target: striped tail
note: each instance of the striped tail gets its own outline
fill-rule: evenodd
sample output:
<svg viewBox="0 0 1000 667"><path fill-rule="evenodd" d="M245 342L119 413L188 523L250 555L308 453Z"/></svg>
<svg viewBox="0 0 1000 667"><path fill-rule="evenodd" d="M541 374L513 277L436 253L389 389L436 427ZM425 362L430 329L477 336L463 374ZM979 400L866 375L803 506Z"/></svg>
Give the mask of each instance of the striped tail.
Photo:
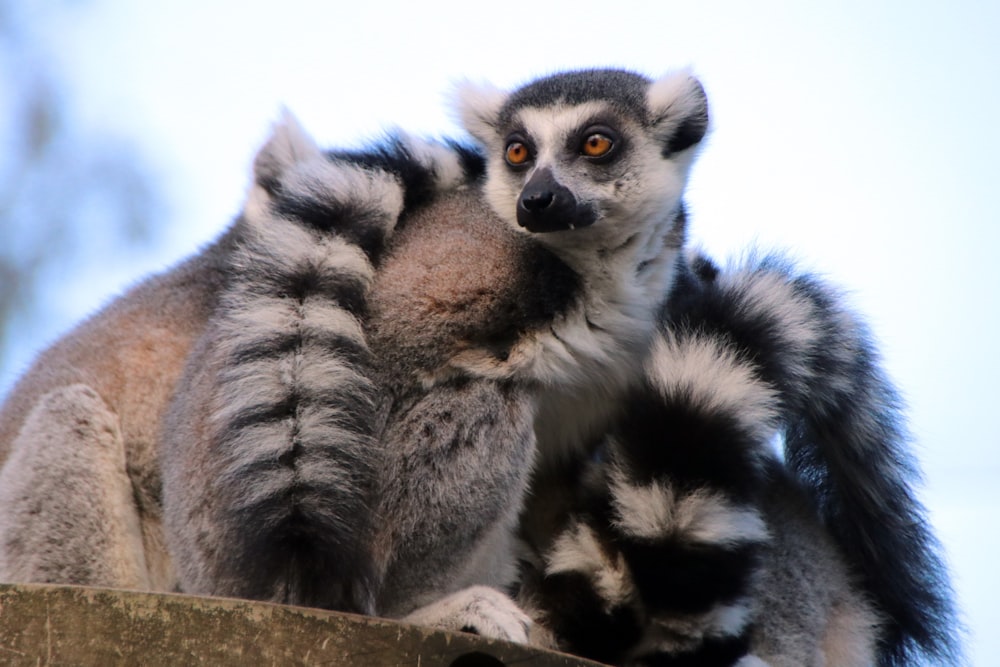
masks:
<svg viewBox="0 0 1000 667"><path fill-rule="evenodd" d="M373 435L377 390L370 378L370 358L363 326L367 295L374 273L371 259L392 229L402 209L402 190L393 176L329 161L291 120L285 120L255 160L256 183L244 217L243 242L232 257L230 285L221 298L214 340L221 363L217 392L217 409L211 417L210 446L224 462L215 481L220 498L220 524L232 527L225 553L221 554L216 577L230 586L229 595L315 606L371 611L374 581L363 549L368 539L369 503L378 451Z"/></svg>
<svg viewBox="0 0 1000 667"><path fill-rule="evenodd" d="M624 416L608 437L600 458L584 474L583 493L525 584L522 596L562 649L614 664L716 665L755 664L749 654L755 610L754 585L769 532L758 502L772 456L768 444L778 420L774 390L756 377L755 368L721 340L698 332L679 331L658 340L653 347L644 384L629 400Z"/></svg>
<svg viewBox="0 0 1000 667"><path fill-rule="evenodd" d="M782 403L787 465L805 482L825 523L860 576L863 587L887 621L880 641L881 665L912 665L928 659L951 665L959 660L957 623L949 581L940 548L912 486L921 477L911 453L899 395L886 376L867 328L844 304L842 297L817 277L800 273L783 257L751 257L741 266L718 272L702 259L693 261L694 272L678 283L669 307L668 328L693 328L730 341L761 369L762 378L777 388Z"/></svg>
<svg viewBox="0 0 1000 667"><path fill-rule="evenodd" d="M205 523L224 533L215 545L199 546L211 593L373 613L377 584L370 551L374 478L381 457L376 435L379 388L375 385L364 325L377 258L404 209L408 187L448 189L464 178L460 155L444 147L401 139L376 152L384 158L377 165L356 156L325 154L288 116L255 159L253 186L240 224L238 245L231 257L228 282L210 328L208 360L216 371L207 428L210 474L204 509L195 507L190 516L206 511L212 517Z"/></svg>

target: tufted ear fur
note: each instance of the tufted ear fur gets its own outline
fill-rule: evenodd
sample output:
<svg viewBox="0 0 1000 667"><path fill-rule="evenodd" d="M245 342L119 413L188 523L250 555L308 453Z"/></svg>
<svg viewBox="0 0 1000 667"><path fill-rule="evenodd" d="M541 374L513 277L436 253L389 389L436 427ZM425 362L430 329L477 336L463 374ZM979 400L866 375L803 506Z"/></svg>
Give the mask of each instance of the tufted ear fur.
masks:
<svg viewBox="0 0 1000 667"><path fill-rule="evenodd" d="M709 127L709 116L707 96L700 82L687 69L669 73L652 83L647 92L647 102L653 126L657 135L663 144L664 155L670 155L695 146L705 137Z"/></svg>
<svg viewBox="0 0 1000 667"><path fill-rule="evenodd" d="M272 192L283 174L290 166L315 158L322 158L322 152L311 136L304 130L295 116L286 107L282 111L281 118L275 123L271 136L257 154L253 164L254 181L268 192Z"/></svg>
<svg viewBox="0 0 1000 667"><path fill-rule="evenodd" d="M457 84L454 95L454 105L459 121L468 132L479 141L487 145L495 135L497 121L500 110L510 94L489 84L478 84L468 81Z"/></svg>

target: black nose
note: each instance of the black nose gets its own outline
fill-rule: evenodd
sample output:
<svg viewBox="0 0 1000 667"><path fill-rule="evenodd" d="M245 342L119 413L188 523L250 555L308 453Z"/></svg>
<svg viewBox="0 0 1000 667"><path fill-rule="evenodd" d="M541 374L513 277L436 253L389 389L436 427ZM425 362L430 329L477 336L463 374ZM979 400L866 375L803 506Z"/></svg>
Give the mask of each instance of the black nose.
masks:
<svg viewBox="0 0 1000 667"><path fill-rule="evenodd" d="M522 197L521 202L524 208L533 213L542 211L550 206L554 199L554 194L548 190L526 191Z"/></svg>
<svg viewBox="0 0 1000 667"><path fill-rule="evenodd" d="M578 203L572 191L558 181L550 169L543 168L533 174L525 185L518 200L517 219L519 225L531 232L540 233L577 229L588 226L596 222L596 211L592 205Z"/></svg>

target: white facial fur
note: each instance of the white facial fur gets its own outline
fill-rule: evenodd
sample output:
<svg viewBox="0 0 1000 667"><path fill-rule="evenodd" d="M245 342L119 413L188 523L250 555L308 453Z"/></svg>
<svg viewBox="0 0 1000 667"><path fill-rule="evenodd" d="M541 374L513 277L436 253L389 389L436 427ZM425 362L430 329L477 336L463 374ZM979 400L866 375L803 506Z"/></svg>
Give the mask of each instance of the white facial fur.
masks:
<svg viewBox="0 0 1000 667"><path fill-rule="evenodd" d="M499 115L507 96L496 88L466 85L459 89L459 114L468 131L487 147L488 173L484 195L497 213L516 229L522 229L517 223L517 206L522 188L538 170L549 169L559 183L570 190L580 203L592 205L598 211L598 221L588 228L539 234L535 237L573 265L598 251L604 253L632 240L647 249L646 256L633 258L639 263L654 260L662 250L662 240L670 230L696 153L696 146L664 157L664 149L674 132L690 115L703 111L704 99L699 85L688 72L674 72L650 84L646 96L647 109L635 109L636 117L646 116L652 122L645 126L599 99L571 105L563 103L517 109L505 127L499 127ZM579 155L577 143L580 131L597 122L608 125L618 132L622 144L615 159L598 165ZM529 169L511 170L503 157L510 132L517 131L531 142L535 154Z"/></svg>
<svg viewBox="0 0 1000 667"><path fill-rule="evenodd" d="M467 84L459 89L457 104L462 124L487 150L487 177L482 192L492 208L508 225L545 245L580 276L582 290L572 306L554 319L550 327L525 337L498 368L494 361L473 353L455 363L477 373L504 375L510 372L527 374L550 386L565 389L545 393L536 423L541 450L553 454L587 440L615 410L617 393L637 375L669 289L684 230L677 214L698 143L672 153L667 149L678 130L690 118L705 119L705 100L699 83L685 72L653 82L638 99L645 108L625 109L620 104L598 96L575 103L557 101L505 109L511 97L495 88ZM596 211L596 220L588 226L538 233L527 232L518 222L517 206L526 183L544 169L558 185L570 191L575 201ZM617 144L610 159L595 161L582 156L579 148L589 126L599 124L613 130ZM532 150L531 163L512 170L504 157L511 134L517 133ZM559 432L548 433L545 424L560 424Z"/></svg>

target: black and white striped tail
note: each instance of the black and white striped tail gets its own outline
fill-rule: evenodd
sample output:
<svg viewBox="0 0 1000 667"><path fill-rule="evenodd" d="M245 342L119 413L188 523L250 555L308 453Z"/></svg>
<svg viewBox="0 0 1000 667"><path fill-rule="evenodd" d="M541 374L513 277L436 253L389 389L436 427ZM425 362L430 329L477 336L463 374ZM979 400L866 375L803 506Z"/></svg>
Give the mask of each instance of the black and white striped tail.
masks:
<svg viewBox="0 0 1000 667"><path fill-rule="evenodd" d="M919 472L912 457L898 393L887 378L867 328L845 305L843 298L820 279L797 271L786 259L773 257L749 257L742 265L719 272L702 260L692 262L695 271L679 281L670 304L668 327L695 329L729 342L760 369L762 378L777 387L783 415L787 464L805 482L827 526L860 575L862 585L886 621L879 650L882 665L912 665L926 658L952 664L958 657L956 621L950 586L939 546L912 485L919 481Z"/></svg>
<svg viewBox="0 0 1000 667"><path fill-rule="evenodd" d="M536 574L527 580L524 595L565 650L614 664L731 666L748 656L754 611L753 586L761 547L769 538L765 521L756 504L769 456L768 441L777 422L774 391L756 377L754 366L731 349L726 341L688 331L679 331L656 341L647 369L645 386L635 392L600 457L585 474L584 490L576 507L570 512L559 535L542 556Z"/></svg>
<svg viewBox="0 0 1000 667"><path fill-rule="evenodd" d="M447 189L463 176L459 155L445 147L401 139L381 150L382 161L373 165L360 157L324 155L289 117L255 159L255 184L244 215L241 244L231 260L231 285L222 296L215 341L222 361L210 444L225 461L215 485L229 515L221 523L237 527L222 559L221 579L232 582L231 595L372 613L374 606L374 576L368 546L374 474L379 456L374 435L378 389L374 383L364 325L375 260L404 209L409 185Z"/></svg>

